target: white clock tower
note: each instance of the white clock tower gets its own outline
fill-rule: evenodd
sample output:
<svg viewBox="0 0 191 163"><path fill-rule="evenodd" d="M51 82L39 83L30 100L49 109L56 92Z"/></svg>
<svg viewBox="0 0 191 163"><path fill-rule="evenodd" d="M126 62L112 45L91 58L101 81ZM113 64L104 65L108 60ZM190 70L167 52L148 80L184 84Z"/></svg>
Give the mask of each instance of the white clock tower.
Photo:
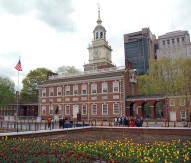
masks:
<svg viewBox="0 0 191 163"><path fill-rule="evenodd" d="M98 16L97 25L93 31L93 37L92 44L88 46L89 54L89 63L84 65L84 71L86 71L98 69L113 67L115 67L112 62L111 52L112 52L111 46L109 46L107 41L106 40L106 31L104 27L102 25L102 21L100 17L100 8L98 4Z"/></svg>

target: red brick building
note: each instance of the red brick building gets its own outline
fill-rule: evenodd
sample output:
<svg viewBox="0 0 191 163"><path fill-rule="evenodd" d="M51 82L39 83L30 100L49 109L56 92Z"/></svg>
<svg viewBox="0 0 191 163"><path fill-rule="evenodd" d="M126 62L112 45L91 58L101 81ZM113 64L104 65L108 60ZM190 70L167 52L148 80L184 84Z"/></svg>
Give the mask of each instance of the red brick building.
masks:
<svg viewBox="0 0 191 163"><path fill-rule="evenodd" d="M78 113L80 113L82 119L90 120L93 119L112 119L126 114L125 99L127 95L132 95L137 94L137 73L135 69L131 69L130 64L128 64L124 67L117 67L112 63L111 46L108 45L108 41L106 41L106 31L102 24L100 17L100 10L98 10L98 16L97 25L93 31L93 39L92 44L88 46L89 54L89 60L87 64L84 64L84 71L78 74L72 74L63 76L61 75L57 75L49 76L49 78L46 82L39 86L39 116L43 118L52 117L57 113L60 117L77 118Z"/></svg>

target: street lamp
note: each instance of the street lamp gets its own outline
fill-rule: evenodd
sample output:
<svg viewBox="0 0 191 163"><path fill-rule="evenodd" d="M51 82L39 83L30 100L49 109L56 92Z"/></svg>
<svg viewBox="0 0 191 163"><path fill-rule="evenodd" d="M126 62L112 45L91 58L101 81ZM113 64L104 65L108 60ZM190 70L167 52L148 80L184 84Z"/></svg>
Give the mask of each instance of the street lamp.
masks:
<svg viewBox="0 0 191 163"><path fill-rule="evenodd" d="M87 109L88 113L88 123L90 119L90 113L89 100L90 90L90 86L89 88L90 83L88 81L88 86L87 90L88 96L88 111Z"/></svg>
<svg viewBox="0 0 191 163"><path fill-rule="evenodd" d="M165 99L166 107L166 115L168 126L169 128L169 116L168 103L168 97L167 95Z"/></svg>

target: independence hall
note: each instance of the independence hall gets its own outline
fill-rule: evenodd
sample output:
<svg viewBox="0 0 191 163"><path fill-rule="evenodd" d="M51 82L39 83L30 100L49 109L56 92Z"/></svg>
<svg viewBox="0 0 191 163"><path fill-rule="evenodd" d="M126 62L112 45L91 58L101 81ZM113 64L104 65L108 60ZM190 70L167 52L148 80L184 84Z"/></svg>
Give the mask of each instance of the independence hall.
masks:
<svg viewBox="0 0 191 163"><path fill-rule="evenodd" d="M93 31L93 39L92 44L88 46L89 54L89 59L87 64L84 64L84 71L76 74L62 75L50 75L47 81L40 85L39 86L39 110L38 115L43 119L50 117L54 117L56 112L60 118L64 118L75 119L79 114L82 119L86 120L99 119L112 119L115 117L119 117L123 115L127 115L125 104L125 98L130 95L137 95L137 71L131 68L130 64L126 63L126 67L117 67L113 64L112 59L112 51L111 46L108 45L108 41L106 41L106 30L102 25L102 21L100 18L100 10L98 10L98 16L97 25Z"/></svg>

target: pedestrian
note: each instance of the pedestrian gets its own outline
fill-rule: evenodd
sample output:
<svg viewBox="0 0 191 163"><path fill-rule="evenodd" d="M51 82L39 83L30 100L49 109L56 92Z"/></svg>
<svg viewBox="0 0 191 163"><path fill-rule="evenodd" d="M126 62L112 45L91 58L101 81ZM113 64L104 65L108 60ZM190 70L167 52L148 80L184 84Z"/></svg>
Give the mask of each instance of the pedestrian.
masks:
<svg viewBox="0 0 191 163"><path fill-rule="evenodd" d="M63 130L65 127L65 118L63 118Z"/></svg>
<svg viewBox="0 0 191 163"><path fill-rule="evenodd" d="M117 126L118 122L117 116L116 118L115 116L114 121L115 126Z"/></svg>
<svg viewBox="0 0 191 163"><path fill-rule="evenodd" d="M59 127L60 129L63 125L63 119L61 117L59 120Z"/></svg>
<svg viewBox="0 0 191 163"><path fill-rule="evenodd" d="M47 122L48 126L49 129L51 126L51 118L48 118Z"/></svg>
<svg viewBox="0 0 191 163"><path fill-rule="evenodd" d="M54 128L55 121L53 117L51 121L52 127L53 130Z"/></svg>

